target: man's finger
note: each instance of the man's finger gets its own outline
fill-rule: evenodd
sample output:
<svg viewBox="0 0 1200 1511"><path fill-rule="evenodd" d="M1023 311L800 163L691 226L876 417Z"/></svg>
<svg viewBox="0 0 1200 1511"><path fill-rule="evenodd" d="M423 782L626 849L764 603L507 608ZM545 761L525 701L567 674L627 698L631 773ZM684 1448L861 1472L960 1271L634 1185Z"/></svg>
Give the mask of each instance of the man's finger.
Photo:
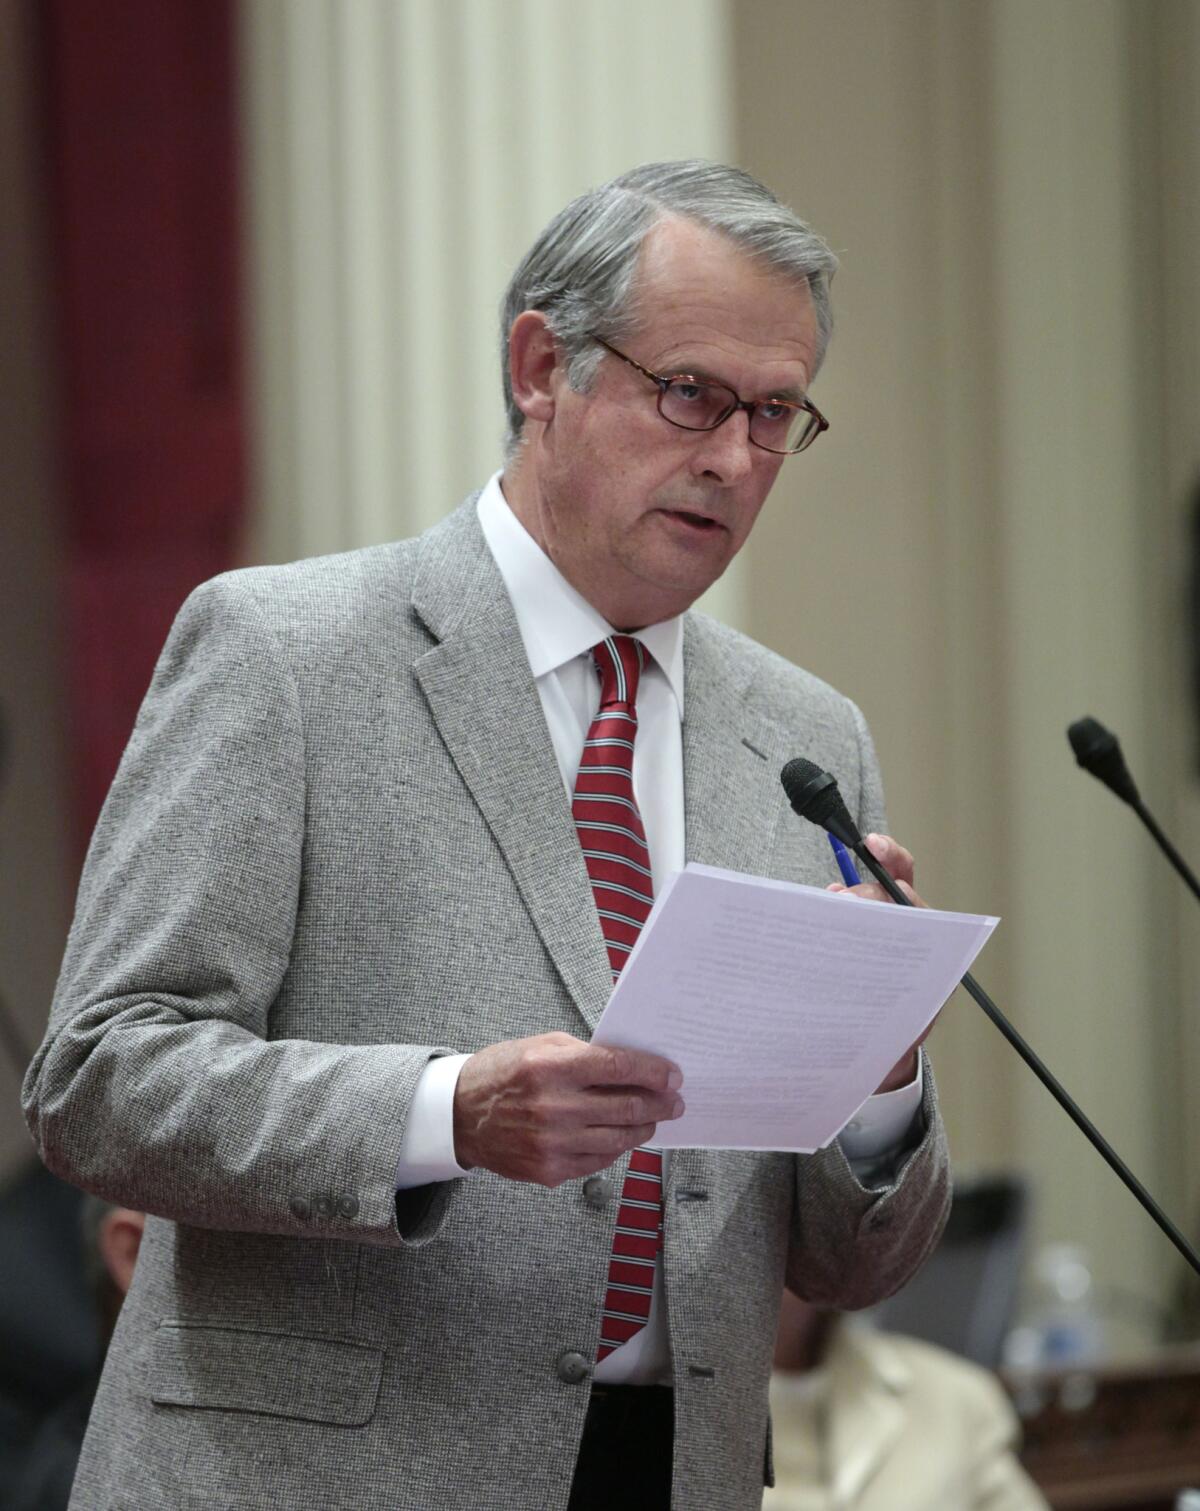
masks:
<svg viewBox="0 0 1200 1511"><path fill-rule="evenodd" d="M893 900L881 885L873 882L865 882L851 888L844 888L843 891L848 895L874 901L889 902ZM902 880L897 880L897 887L909 900L913 906L924 908L928 906L910 884Z"/></svg>
<svg viewBox="0 0 1200 1511"><path fill-rule="evenodd" d="M865 838L865 843L878 862L898 881L913 883L915 871L914 859L911 853L890 836L871 832Z"/></svg>
<svg viewBox="0 0 1200 1511"><path fill-rule="evenodd" d="M601 1159L610 1164L628 1151L653 1141L657 1126L654 1121L640 1124L590 1128L579 1132L572 1138L570 1158L594 1158Z"/></svg>
<svg viewBox="0 0 1200 1511"><path fill-rule="evenodd" d="M577 1125L617 1127L674 1120L684 1112L684 1099L676 1092L649 1093L623 1087L618 1090L590 1089L580 1093L572 1109L572 1121Z"/></svg>
<svg viewBox="0 0 1200 1511"><path fill-rule="evenodd" d="M618 1046L592 1044L577 1060L574 1069L581 1085L612 1085L640 1087L659 1092L678 1089L684 1081L679 1067L663 1057L644 1051Z"/></svg>

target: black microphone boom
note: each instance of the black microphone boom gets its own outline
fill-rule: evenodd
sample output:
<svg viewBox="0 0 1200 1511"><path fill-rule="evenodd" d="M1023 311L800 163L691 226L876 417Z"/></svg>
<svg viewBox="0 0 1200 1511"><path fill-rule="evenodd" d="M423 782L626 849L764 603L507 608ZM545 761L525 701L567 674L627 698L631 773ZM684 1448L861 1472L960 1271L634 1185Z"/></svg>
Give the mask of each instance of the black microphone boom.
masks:
<svg viewBox="0 0 1200 1511"><path fill-rule="evenodd" d="M1189 1264L1200 1275L1200 1257L1130 1169L969 972L960 982ZM894 901L906 906L914 905L868 848L849 813L832 776L802 757L787 762L780 778L794 810L849 846ZM838 827L834 829L829 820L831 814Z"/></svg>
<svg viewBox="0 0 1200 1511"><path fill-rule="evenodd" d="M1097 720L1089 716L1079 719L1069 726L1067 735L1078 764L1093 775L1133 808L1170 862L1196 897L1200 900L1200 882L1155 820L1141 799L1133 779L1127 768L1116 737Z"/></svg>

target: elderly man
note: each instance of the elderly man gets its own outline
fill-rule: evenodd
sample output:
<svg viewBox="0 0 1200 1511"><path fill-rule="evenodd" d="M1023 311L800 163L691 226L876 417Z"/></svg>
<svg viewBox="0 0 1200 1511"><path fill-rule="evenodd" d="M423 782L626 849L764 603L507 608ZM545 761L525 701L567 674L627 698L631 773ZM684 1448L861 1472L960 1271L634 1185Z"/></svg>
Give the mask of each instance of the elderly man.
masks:
<svg viewBox="0 0 1200 1511"><path fill-rule="evenodd" d="M749 175L705 163L642 167L573 202L544 231L514 276L503 314L511 445L505 471L421 539L288 567L232 573L195 592L174 627L95 837L49 1030L26 1083L28 1121L50 1167L96 1192L155 1214L102 1381L73 1505L411 1508L757 1507L770 1464L767 1386L781 1284L825 1305L862 1306L899 1286L937 1238L947 1198L946 1156L929 1073L906 1055L840 1143L814 1156L655 1150L653 1130L687 1099L677 1068L657 1057L587 1043L658 884L686 858L813 883L833 874L823 836L786 810L777 771L796 752L831 768L864 829L883 826L877 767L861 714L834 690L690 608L742 546L781 466L826 427L807 395L829 333L827 246ZM879 852L911 882L911 857L883 838Z"/></svg>

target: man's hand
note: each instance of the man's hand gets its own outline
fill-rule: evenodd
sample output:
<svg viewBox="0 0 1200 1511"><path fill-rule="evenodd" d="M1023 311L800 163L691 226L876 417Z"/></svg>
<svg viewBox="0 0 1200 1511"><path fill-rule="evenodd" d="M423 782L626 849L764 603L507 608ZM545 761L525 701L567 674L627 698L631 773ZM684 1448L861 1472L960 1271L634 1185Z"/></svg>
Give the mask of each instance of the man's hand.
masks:
<svg viewBox="0 0 1200 1511"><path fill-rule="evenodd" d="M874 856L896 881L899 887L914 905L920 907L928 906L914 889L914 861L910 852L889 836L869 833L864 840ZM936 1021L936 1015L920 1038L892 1069L877 1089L876 1094L892 1091L910 1084L916 1076L918 1050ZM885 902L891 901L883 887L871 880L850 888L838 883L831 884L828 890Z"/></svg>
<svg viewBox="0 0 1200 1511"><path fill-rule="evenodd" d="M673 1063L648 1052L602 1045L589 1045L565 1033L555 1032L491 1045L473 1056L461 1066L454 1099L455 1158L465 1168L481 1166L510 1179L536 1182L552 1187L609 1166L623 1153L651 1140L657 1122L678 1117L685 1107L678 1092L683 1076Z"/></svg>
<svg viewBox="0 0 1200 1511"><path fill-rule="evenodd" d="M889 836L871 833L865 837L865 841L875 858L896 881L900 889L916 907L928 906L914 889L914 861L911 853ZM843 892L873 900L886 902L891 900L882 886L875 881L867 881L849 888L840 883L829 884L828 891Z"/></svg>

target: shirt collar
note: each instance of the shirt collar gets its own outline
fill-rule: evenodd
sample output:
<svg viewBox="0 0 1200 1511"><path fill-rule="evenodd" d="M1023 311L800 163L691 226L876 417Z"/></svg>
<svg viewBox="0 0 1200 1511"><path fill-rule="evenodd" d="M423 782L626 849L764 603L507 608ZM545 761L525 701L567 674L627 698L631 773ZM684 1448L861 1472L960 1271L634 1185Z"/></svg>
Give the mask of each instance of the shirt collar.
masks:
<svg viewBox="0 0 1200 1511"><path fill-rule="evenodd" d="M552 672L616 632L601 614L569 583L513 513L500 487L500 472L487 482L477 502L478 519L511 600L534 679ZM641 641L665 675L683 718L683 616L676 616L638 631L635 638Z"/></svg>

